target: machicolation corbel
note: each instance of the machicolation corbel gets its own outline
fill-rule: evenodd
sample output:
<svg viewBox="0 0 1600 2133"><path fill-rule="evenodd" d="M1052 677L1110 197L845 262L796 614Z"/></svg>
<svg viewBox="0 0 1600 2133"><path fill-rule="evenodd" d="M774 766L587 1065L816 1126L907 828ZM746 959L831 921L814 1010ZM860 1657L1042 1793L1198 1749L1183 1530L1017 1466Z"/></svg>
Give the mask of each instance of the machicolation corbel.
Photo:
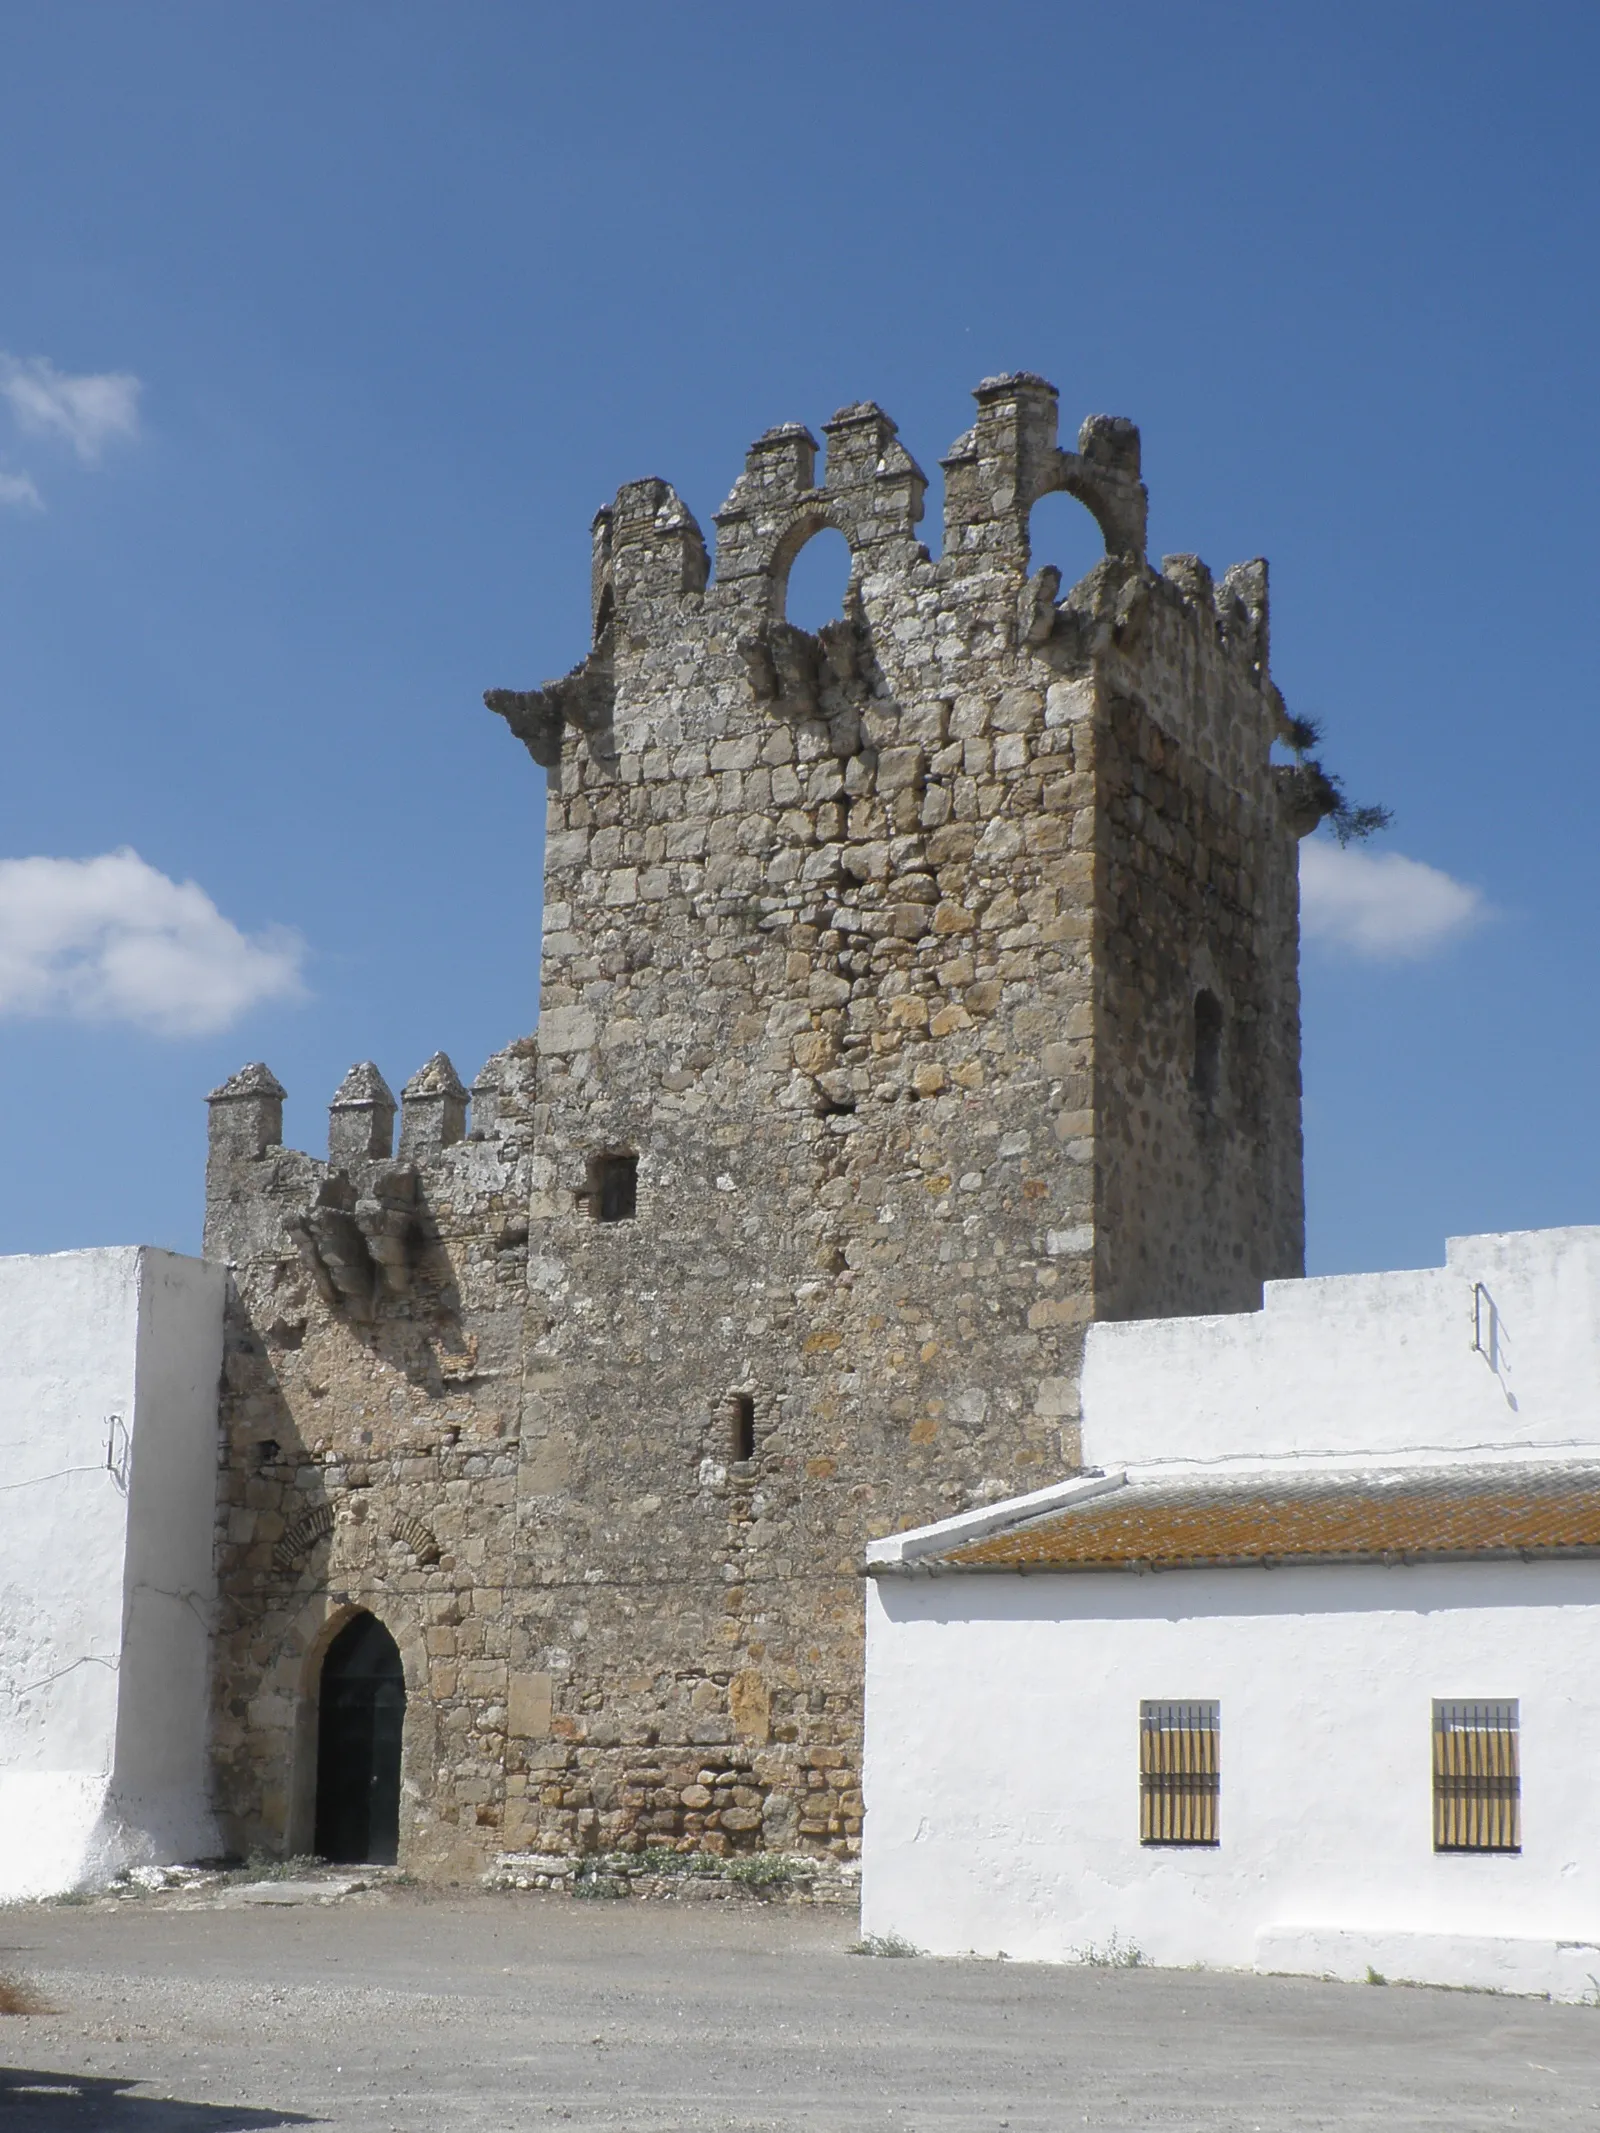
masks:
<svg viewBox="0 0 1600 2133"><path fill-rule="evenodd" d="M308 1211L285 1216L283 1225L327 1307L356 1322L372 1320L382 1295L401 1296L409 1287L413 1264L422 1237L416 1170L408 1164L386 1164L367 1177L360 1192L343 1170L330 1170L318 1188L316 1200Z"/></svg>
<svg viewBox="0 0 1600 2133"><path fill-rule="evenodd" d="M417 1172L407 1164L383 1168L370 1180L355 1205L354 1217L383 1287L391 1294L399 1295L409 1287L412 1261L420 1236Z"/></svg>
<svg viewBox="0 0 1600 2133"><path fill-rule="evenodd" d="M376 1299L377 1273L372 1256L355 1216L357 1191L344 1171L333 1170L320 1183L311 1209L284 1216L283 1230L295 1246L319 1294L330 1309L357 1320L371 1319Z"/></svg>
<svg viewBox="0 0 1600 2133"><path fill-rule="evenodd" d="M547 770L559 768L563 732L569 724L599 744L610 733L614 717L615 687L609 624L602 644L566 676L530 692L498 688L485 691L483 700L488 708L505 719L514 735L526 745L535 762Z"/></svg>

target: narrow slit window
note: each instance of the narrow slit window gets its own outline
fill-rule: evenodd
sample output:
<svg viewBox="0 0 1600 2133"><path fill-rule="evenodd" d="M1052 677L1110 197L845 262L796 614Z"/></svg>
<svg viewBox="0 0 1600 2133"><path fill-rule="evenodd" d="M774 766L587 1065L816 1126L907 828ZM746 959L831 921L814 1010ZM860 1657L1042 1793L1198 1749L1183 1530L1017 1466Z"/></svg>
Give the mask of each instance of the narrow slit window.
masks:
<svg viewBox="0 0 1600 2133"><path fill-rule="evenodd" d="M1213 1102L1220 1092L1222 1071L1223 1009L1216 995L1207 989L1202 989L1195 997L1193 1008L1193 1064L1192 1083L1195 1094L1204 1102Z"/></svg>
<svg viewBox="0 0 1600 2133"><path fill-rule="evenodd" d="M749 1461L755 1454L755 1403L753 1395L745 1392L736 1392L730 1396L729 1406L730 1428L730 1455L734 1462Z"/></svg>
<svg viewBox="0 0 1600 2133"><path fill-rule="evenodd" d="M1519 1852L1521 1848L1520 1803L1519 1710L1517 1701L1435 1701L1433 1708L1433 1760L1434 1850Z"/></svg>
<svg viewBox="0 0 1600 2133"><path fill-rule="evenodd" d="M636 1217L638 1157L632 1153L609 1153L594 1158L590 1164L589 1203L594 1218L603 1223L631 1220Z"/></svg>
<svg viewBox="0 0 1600 2133"><path fill-rule="evenodd" d="M1215 1701L1142 1701L1140 1707L1140 1842L1145 1845L1213 1846L1219 1843L1220 1705Z"/></svg>

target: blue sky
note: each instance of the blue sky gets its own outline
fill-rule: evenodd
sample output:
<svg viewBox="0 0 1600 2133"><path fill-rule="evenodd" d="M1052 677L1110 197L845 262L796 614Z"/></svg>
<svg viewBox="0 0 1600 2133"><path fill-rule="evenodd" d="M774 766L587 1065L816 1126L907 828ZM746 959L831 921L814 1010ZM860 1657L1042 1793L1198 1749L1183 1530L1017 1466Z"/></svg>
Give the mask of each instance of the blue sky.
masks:
<svg viewBox="0 0 1600 2133"><path fill-rule="evenodd" d="M325 1102L350 1062L373 1055L395 1086L440 1045L469 1073L536 1018L541 778L479 698L561 672L585 649L588 520L624 478L664 474L708 521L761 428L875 397L931 471L987 372L1032 367L1061 386L1065 426L1099 410L1142 424L1155 550L1272 559L1275 670L1294 710L1318 715L1353 794L1394 808L1385 872L1325 871L1303 968L1310 1269L1433 1263L1447 1232L1599 1220L1595 609L1599 13L1590 6L1039 6L523 4L0 2L0 703L0 1250L142 1240L198 1246L206 1090L244 1060L264 1056L290 1089L289 1138L320 1148ZM1083 527L1062 516L1039 530L1071 575L1089 558Z"/></svg>

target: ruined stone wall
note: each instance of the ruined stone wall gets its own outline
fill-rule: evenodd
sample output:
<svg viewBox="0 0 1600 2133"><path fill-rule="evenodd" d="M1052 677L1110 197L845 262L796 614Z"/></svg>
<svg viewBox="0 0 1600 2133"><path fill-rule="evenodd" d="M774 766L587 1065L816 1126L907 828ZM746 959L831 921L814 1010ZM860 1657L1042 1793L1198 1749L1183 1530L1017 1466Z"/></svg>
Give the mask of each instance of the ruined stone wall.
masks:
<svg viewBox="0 0 1600 2133"><path fill-rule="evenodd" d="M466 1098L446 1060L436 1059L407 1085L399 1161L392 1157L394 1102L373 1066L354 1069L334 1102L329 1163L281 1147L282 1090L264 1068L245 1069L213 1097L205 1251L234 1267L224 1349L214 1750L223 1826L236 1847L309 1851L313 1836L317 1674L323 1652L357 1606L379 1614L400 1644L408 1686L404 1779L408 1854L422 1871L470 1872L501 1824L511 1684L508 1667L525 1303L531 1043L492 1060L473 1091L474 1137L462 1138Z"/></svg>
<svg viewBox="0 0 1600 2133"><path fill-rule="evenodd" d="M251 1069L215 1101L209 1248L235 1261L238 1297L227 1377L226 1630L219 1663L223 1795L244 1839L292 1842L304 1831L317 1662L351 1605L372 1605L402 1644L410 1690L404 1856L420 1871L465 1871L503 1847L566 1850L648 1842L854 1850L860 1834L860 1554L867 1538L1044 1480L1075 1463L1078 1362L1089 1317L1248 1306L1301 1260L1293 842L1267 759L1282 711L1266 670L1264 574L1145 564L1137 432L1098 418L1061 452L1051 387L1024 376L980 388L977 423L946 460L946 543L937 562L917 540L924 479L876 407L849 408L828 425L825 482L804 429L768 432L718 518L715 574L693 516L664 482L630 483L595 524L594 653L560 684L490 696L550 775L539 1037L492 1062L471 1106L441 1061L408 1086L399 1164L374 1069L340 1092L328 1166L276 1147L275 1095ZM1069 594L1027 554L1032 502L1059 487L1079 495L1106 532L1107 561ZM783 618L789 564L820 527L842 531L854 556L845 614L814 637ZM1218 1002L1220 1078L1196 1090L1195 998Z"/></svg>

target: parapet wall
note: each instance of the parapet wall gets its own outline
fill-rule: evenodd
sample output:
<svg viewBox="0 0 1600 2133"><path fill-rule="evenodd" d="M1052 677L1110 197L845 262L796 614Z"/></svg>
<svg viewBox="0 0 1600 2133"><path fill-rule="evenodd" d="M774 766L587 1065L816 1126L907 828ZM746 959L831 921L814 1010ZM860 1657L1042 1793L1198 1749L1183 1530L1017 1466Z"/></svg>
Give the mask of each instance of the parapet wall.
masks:
<svg viewBox="0 0 1600 2133"><path fill-rule="evenodd" d="M1259 1313L1094 1327L1088 1340L1084 1384L1085 1459L1097 1466L1193 1461L1214 1465L1260 1459L1436 1454L1464 1457L1513 1450L1600 1452L1600 1228L1568 1228L1450 1239L1442 1267L1270 1283Z"/></svg>

